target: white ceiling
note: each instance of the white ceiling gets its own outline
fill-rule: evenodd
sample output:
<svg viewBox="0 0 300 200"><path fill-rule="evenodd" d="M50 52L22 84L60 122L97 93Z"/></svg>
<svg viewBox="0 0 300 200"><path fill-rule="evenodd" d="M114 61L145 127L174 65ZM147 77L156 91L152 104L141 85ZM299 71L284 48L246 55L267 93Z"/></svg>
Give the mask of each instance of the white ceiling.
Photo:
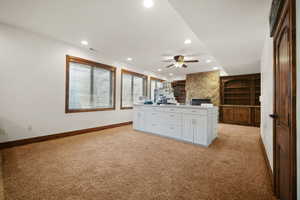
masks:
<svg viewBox="0 0 300 200"><path fill-rule="evenodd" d="M172 5L184 19L194 32L205 44L214 56L216 57L228 74L240 74L260 72L260 61L265 38L268 30L268 18L271 0L183 0L168 0Z"/></svg>
<svg viewBox="0 0 300 200"><path fill-rule="evenodd" d="M209 71L216 67L224 67L229 74L236 74L242 72L259 72L259 63L266 27L265 20L268 14L268 0L188 0L155 0L155 6L149 9L145 8L142 0L30 0L23 1L17 0L0 0L0 22L13 25L82 47L79 41L84 40L89 41L89 47L95 48L100 56L106 56L121 62L126 62L136 67L155 72L157 73L157 69L162 68L161 74L165 76L173 72L175 77L195 72ZM167 70L163 67L169 63L160 62L167 55L178 55L176 54L191 55L191 58L200 59L201 63L189 64L189 69L171 69ZM186 46L183 41L188 38L192 40L192 44ZM209 65L205 62L208 58L214 60ZM133 57L133 62L126 61L127 57Z"/></svg>

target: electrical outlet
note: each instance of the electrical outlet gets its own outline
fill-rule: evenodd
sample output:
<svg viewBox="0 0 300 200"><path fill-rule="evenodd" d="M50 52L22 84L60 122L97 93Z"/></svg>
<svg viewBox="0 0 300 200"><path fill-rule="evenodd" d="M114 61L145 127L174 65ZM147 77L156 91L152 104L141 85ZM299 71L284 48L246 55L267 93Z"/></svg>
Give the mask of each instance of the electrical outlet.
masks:
<svg viewBox="0 0 300 200"><path fill-rule="evenodd" d="M30 124L27 129L29 130L27 131L32 131L32 126Z"/></svg>

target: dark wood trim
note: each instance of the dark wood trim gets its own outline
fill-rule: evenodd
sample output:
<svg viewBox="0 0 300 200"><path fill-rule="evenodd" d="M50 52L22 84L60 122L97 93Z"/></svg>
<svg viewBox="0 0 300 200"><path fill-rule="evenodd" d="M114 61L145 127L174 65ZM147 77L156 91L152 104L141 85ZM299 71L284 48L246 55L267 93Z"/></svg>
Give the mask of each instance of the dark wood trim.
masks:
<svg viewBox="0 0 300 200"><path fill-rule="evenodd" d="M88 60L72 56L66 55L66 79L65 86L66 84L65 91L65 113L73 113L86 112L105 111L115 110L116 106L116 67L114 67ZM89 65L93 67L96 67L108 70L112 72L112 76L113 80L112 81L113 83L112 88L113 86L112 97L113 104L111 108L102 108L82 109L69 109L69 79L70 81L69 72L70 67L69 63L72 62L78 63L82 64L86 64Z"/></svg>
<svg viewBox="0 0 300 200"><path fill-rule="evenodd" d="M265 147L263 141L261 137L261 136L260 134L259 141L263 155L267 168L268 174L271 180L272 186L273 188L273 172L269 161Z"/></svg>
<svg viewBox="0 0 300 200"><path fill-rule="evenodd" d="M297 122L296 95L297 95L296 88L297 75L296 74L297 65L296 38L296 0L284 0L282 6L281 11L278 15L274 30L271 32L274 37L273 62L274 74L273 72L274 80L274 113L276 110L276 62L276 52L277 50L275 38L277 38L280 34L280 28L284 21L285 16L288 14L290 15L290 29L291 41L289 45L292 57L292 72L290 77L291 87L291 101L290 110L291 114L290 121L290 139L291 143L289 161L291 164L291 182L292 188L290 188L290 192L291 200L295 200L297 197L297 136L296 127ZM276 136L277 138L276 129L276 121L274 118L273 127L273 168L274 172L273 177L273 189L276 196L278 196L279 191L278 174L277 174L280 170L277 164L278 160L277 161L276 142Z"/></svg>
<svg viewBox="0 0 300 200"><path fill-rule="evenodd" d="M39 142L51 140L60 138L72 136L82 134L99 131L107 129L119 127L128 125L132 124L132 120L131 122L126 122L122 123L114 124L103 126L92 128L85 129L72 131L61 133L50 135L31 138L8 142L0 143L0 149L8 148L18 146L34 143Z"/></svg>
<svg viewBox="0 0 300 200"><path fill-rule="evenodd" d="M152 80L161 81L159 82L164 82L165 80L154 77L150 77L150 81Z"/></svg>
<svg viewBox="0 0 300 200"><path fill-rule="evenodd" d="M148 76L146 75L135 72L130 71L128 70L122 69L121 72L121 86L120 91L121 89L120 100L120 109L122 110L126 110L133 109L133 107L124 107L122 106L123 94L123 74L129 74L133 76L139 77L144 79L144 85L145 83L143 90L144 88L144 92L142 92L146 95L144 96L147 96L148 84Z"/></svg>
<svg viewBox="0 0 300 200"><path fill-rule="evenodd" d="M246 74L238 75L224 76L220 76L220 78L229 78L244 77L248 77L259 76L262 74L258 73L253 73L255 74Z"/></svg>
<svg viewBox="0 0 300 200"><path fill-rule="evenodd" d="M270 34L271 38L274 34L276 29L277 29L279 17L280 17L280 14L282 10L283 6L285 2L285 0L273 0L271 8L270 17L269 15L270 32Z"/></svg>
<svg viewBox="0 0 300 200"><path fill-rule="evenodd" d="M147 79L148 77L148 76L143 74L131 71L124 69L122 69L121 71L122 75L124 73L133 75L139 77Z"/></svg>
<svg viewBox="0 0 300 200"><path fill-rule="evenodd" d="M114 71L114 72L116 71L116 67L114 67L100 63L88 60L81 58L68 55L67 56L69 62L73 62L77 63L84 64L96 67L103 68L107 70Z"/></svg>

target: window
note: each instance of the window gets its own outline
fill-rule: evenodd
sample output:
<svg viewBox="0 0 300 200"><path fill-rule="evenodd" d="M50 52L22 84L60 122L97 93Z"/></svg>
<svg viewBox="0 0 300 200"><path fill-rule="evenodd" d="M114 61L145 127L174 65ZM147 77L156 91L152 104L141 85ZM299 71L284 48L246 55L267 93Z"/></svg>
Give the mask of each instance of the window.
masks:
<svg viewBox="0 0 300 200"><path fill-rule="evenodd" d="M67 56L66 59L67 64L66 81L66 113L81 112L97 111L106 110L111 110L115 109L115 68L110 66L70 56Z"/></svg>
<svg viewBox="0 0 300 200"><path fill-rule="evenodd" d="M132 108L134 104L138 102L140 96L146 96L147 94L147 76L133 72L128 71L126 70L122 70L122 75L121 102L121 109L130 109Z"/></svg>
<svg viewBox="0 0 300 200"><path fill-rule="evenodd" d="M150 97L153 102L156 102L154 101L155 99L154 95L155 93L155 89L158 89L163 87L163 84L164 80L159 79L152 77L150 77Z"/></svg>

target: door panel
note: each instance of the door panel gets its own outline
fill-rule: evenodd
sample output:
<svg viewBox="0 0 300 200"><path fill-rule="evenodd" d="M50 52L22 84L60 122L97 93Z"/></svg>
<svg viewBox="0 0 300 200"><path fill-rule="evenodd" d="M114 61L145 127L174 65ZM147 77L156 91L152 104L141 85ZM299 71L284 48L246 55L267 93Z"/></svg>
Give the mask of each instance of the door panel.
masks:
<svg viewBox="0 0 300 200"><path fill-rule="evenodd" d="M251 124L251 109L249 108L235 108L234 117L235 121L242 124Z"/></svg>
<svg viewBox="0 0 300 200"><path fill-rule="evenodd" d="M182 129L182 139L189 142L193 142L193 136L194 138L193 131L193 124L194 122L193 115L184 114L183 118L182 119L183 124Z"/></svg>
<svg viewBox="0 0 300 200"><path fill-rule="evenodd" d="M255 108L253 109L254 111L254 123L256 126L260 126L261 116L260 108Z"/></svg>
<svg viewBox="0 0 300 200"><path fill-rule="evenodd" d="M295 141L295 126L292 121L294 118L295 106L293 85L295 80L295 70L294 42L293 29L293 19L292 17L294 4L292 0L286 0L283 8L274 39L274 64L275 78L274 82L275 96L274 101L275 103L274 110L276 118L274 120L274 186L276 196L281 200L296 200L296 192L295 188L296 182L296 158L295 154L296 150Z"/></svg>
<svg viewBox="0 0 300 200"><path fill-rule="evenodd" d="M234 122L234 108L224 108L226 107L222 108L222 118L224 122L230 122L228 123L233 122Z"/></svg>

